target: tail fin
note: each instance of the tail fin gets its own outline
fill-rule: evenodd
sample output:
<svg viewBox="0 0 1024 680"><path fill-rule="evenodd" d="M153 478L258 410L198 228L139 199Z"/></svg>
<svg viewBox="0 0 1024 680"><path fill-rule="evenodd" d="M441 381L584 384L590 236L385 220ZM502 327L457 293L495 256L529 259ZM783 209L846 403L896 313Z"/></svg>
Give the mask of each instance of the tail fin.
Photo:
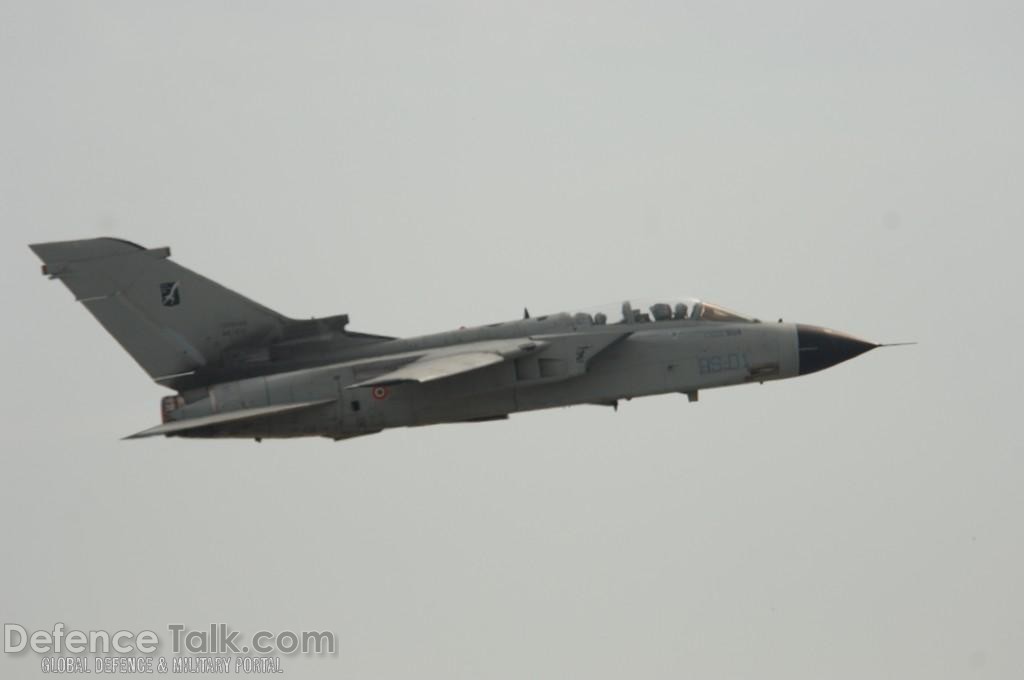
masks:
<svg viewBox="0 0 1024 680"><path fill-rule="evenodd" d="M157 382L173 383L175 379L218 364L228 349L258 344L279 333L288 320L279 314L167 259L170 254L169 248L147 249L127 241L109 238L34 244L29 246L44 263L43 273L61 280L147 373Z"/></svg>

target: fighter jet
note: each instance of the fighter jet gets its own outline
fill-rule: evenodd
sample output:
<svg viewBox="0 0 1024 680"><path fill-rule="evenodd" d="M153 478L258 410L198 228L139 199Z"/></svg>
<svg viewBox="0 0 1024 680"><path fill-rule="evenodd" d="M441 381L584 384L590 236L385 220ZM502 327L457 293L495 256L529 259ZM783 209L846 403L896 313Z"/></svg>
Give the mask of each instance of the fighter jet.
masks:
<svg viewBox="0 0 1024 680"><path fill-rule="evenodd" d="M627 301L608 309L529 316L500 323L405 338L349 331L347 314L307 320L288 318L171 261L169 247L149 249L119 238L93 239L32 244L47 276L61 281L157 384L176 392L160 401L162 423L127 437L280 438L319 436L338 440L375 433L389 428L498 420L514 413L583 404L617 407L620 400L678 392L696 402L700 390L789 378L817 372L882 346L844 333L812 325L760 321L693 298L645 302Z"/></svg>

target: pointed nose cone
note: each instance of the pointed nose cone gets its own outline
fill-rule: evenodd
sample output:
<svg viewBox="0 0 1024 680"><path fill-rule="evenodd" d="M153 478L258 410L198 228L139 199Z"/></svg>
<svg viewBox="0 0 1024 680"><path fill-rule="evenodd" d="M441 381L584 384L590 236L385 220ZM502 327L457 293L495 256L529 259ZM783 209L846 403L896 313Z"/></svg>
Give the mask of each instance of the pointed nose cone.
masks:
<svg viewBox="0 0 1024 680"><path fill-rule="evenodd" d="M799 356L799 376L816 372L853 358L877 347L878 345L843 333L820 327L807 325L797 325Z"/></svg>

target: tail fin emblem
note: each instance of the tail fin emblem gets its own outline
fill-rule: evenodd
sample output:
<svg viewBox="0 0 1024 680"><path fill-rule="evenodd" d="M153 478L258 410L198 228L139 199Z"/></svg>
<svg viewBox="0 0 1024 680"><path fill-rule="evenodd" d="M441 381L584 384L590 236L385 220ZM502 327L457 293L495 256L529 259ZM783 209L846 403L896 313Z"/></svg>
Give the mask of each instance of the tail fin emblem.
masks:
<svg viewBox="0 0 1024 680"><path fill-rule="evenodd" d="M179 282L176 281L172 282L168 282L160 283L161 302L163 306L176 306L180 303Z"/></svg>

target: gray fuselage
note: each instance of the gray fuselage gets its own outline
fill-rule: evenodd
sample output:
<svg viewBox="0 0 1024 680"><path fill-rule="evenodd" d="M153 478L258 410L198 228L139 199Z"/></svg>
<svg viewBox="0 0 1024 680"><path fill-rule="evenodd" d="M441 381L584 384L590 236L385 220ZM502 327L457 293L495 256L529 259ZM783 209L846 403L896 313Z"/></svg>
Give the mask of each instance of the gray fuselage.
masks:
<svg viewBox="0 0 1024 680"><path fill-rule="evenodd" d="M289 318L172 261L169 247L149 249L125 240L105 237L32 244L47 277L60 280L156 383L177 392L161 401L162 423L129 436L234 437L247 438L321 436L341 439L398 427L500 419L517 412L585 404L616 406L619 400L673 392L685 393L693 401L703 389L786 378L821 370L879 346L845 334L814 326L762 322L693 298L650 304L627 300L612 310L556 314L512 321L404 339L349 331L346 314L307 320Z"/></svg>
<svg viewBox="0 0 1024 680"><path fill-rule="evenodd" d="M615 405L621 399L669 393L688 393L693 399L699 390L796 376L799 371L798 333L796 324L691 320L687 319L594 325L566 313L384 342L354 350L349 357L325 365L210 385L206 398L194 398L173 414L179 419L287 403L332 400L316 408L207 429L193 436L262 438L316 435L343 438L399 427L496 419L518 412L583 404ZM526 338L549 343L539 352L432 383L405 382L387 386L349 388L369 372L379 372L414 361L426 350L453 348L507 338Z"/></svg>

